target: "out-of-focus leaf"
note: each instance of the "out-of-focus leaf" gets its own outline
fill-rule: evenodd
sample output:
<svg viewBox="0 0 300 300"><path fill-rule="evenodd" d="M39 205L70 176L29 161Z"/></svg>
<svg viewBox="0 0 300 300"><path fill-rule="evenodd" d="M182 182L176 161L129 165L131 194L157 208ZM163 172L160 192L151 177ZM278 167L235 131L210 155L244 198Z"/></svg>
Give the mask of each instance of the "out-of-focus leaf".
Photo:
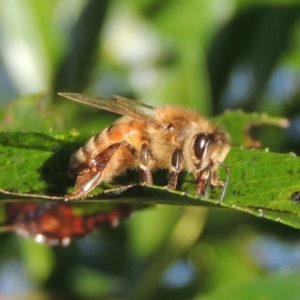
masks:
<svg viewBox="0 0 300 300"><path fill-rule="evenodd" d="M158 247L151 257L151 260L147 267L132 285L124 300L151 299L149 295L152 295L160 284L160 280L165 269L180 256L184 254L198 239L202 232L205 223L207 210L193 207L186 207L182 214L181 214L172 230L169 234L167 239L162 243L162 247Z"/></svg>
<svg viewBox="0 0 300 300"><path fill-rule="evenodd" d="M247 78L250 83L249 93L243 96L243 103L245 108L251 110L259 108L264 91L275 66L288 47L290 42L290 34L298 22L300 11L300 5L287 5L285 6L257 6L243 11L234 18L217 34L209 52L208 59L208 65L211 84L212 98L216 108L222 106L218 106L233 69L238 66L246 66L248 71Z"/></svg>
<svg viewBox="0 0 300 300"><path fill-rule="evenodd" d="M29 239L23 239L19 241L22 254L25 263L27 276L29 276L37 282L43 283L48 277L51 273L53 269L54 265L54 260L53 253L51 249L42 245L35 243Z"/></svg>
<svg viewBox="0 0 300 300"><path fill-rule="evenodd" d="M299 4L299 1L297 0L253 0L237 0L236 2L239 8L248 8L253 6L262 5L269 5L284 6L294 4Z"/></svg>
<svg viewBox="0 0 300 300"><path fill-rule="evenodd" d="M18 130L37 131L41 131L46 130L50 128L57 128L61 127L61 121L59 116L54 114L50 108L49 103L49 97L44 94L39 94L37 95L31 95L23 97L18 98L6 105L6 107L1 111L0 118L0 127L2 131L7 130Z"/></svg>
<svg viewBox="0 0 300 300"><path fill-rule="evenodd" d="M58 1L47 1L41 2L36 0L20 2L13 0L2 3L0 12L2 44L1 58L3 58L18 92L25 93L34 92L43 90L47 90L52 81L53 73L57 59L60 54L63 47L63 42L66 38L62 29L62 23L58 20L57 15Z"/></svg>
<svg viewBox="0 0 300 300"><path fill-rule="evenodd" d="M56 80L54 88L55 91L65 90L78 91L82 90L87 84L90 78L91 72L95 64L98 41L99 36L106 14L109 2L108 0L98 1L92 0L87 2L86 1L86 6L77 22L73 28L68 52L65 59L64 59L56 77Z"/></svg>
<svg viewBox="0 0 300 300"><path fill-rule="evenodd" d="M250 129L254 126L270 125L285 128L289 125L289 121L287 119L280 117L273 117L268 115L264 113L247 113L237 110L232 111L226 111L218 117L214 117L213 119L215 123L220 123L220 125L225 127L231 137L232 145L235 146L241 146L249 148L258 148L260 145L260 141L254 140L250 135Z"/></svg>
<svg viewBox="0 0 300 300"><path fill-rule="evenodd" d="M111 279L107 275L105 276L101 273L92 269L88 269L83 267L81 267L73 271L71 279L73 285L76 292L81 296L86 299L91 298L101 298L103 294L107 294L109 292L109 288L111 283Z"/></svg>
<svg viewBox="0 0 300 300"><path fill-rule="evenodd" d="M241 285L237 286L226 287L208 295L201 295L198 299L198 297L194 299L205 300L232 299L243 299L247 300L266 299L278 300L285 299L298 299L299 295L299 280L300 272L292 272L290 273L283 273L255 280L246 284Z"/></svg>

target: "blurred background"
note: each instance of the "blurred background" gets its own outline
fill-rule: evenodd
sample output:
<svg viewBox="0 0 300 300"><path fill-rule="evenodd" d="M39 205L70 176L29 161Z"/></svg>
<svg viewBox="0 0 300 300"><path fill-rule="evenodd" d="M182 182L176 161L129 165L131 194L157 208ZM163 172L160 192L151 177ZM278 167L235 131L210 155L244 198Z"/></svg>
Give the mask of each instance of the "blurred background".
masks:
<svg viewBox="0 0 300 300"><path fill-rule="evenodd" d="M247 112L267 112L270 116L286 117L291 125L285 129L267 126L254 128L252 134L265 147L277 152L293 151L299 155L300 116L300 1L276 0L213 0L209 1L151 0L89 0L0 0L0 131L44 131L76 128L81 131L101 130L117 116L83 106L56 96L57 92L77 92L106 96L118 94L155 106L165 104L180 104L192 107L207 116L215 116L227 109L241 109ZM14 299L208 299L224 299L224 295L236 299L259 299L253 295L267 296L263 299L298 299L300 288L295 283L299 277L300 257L299 231L285 226L244 214L212 209L160 206L138 212L115 228L102 228L83 238L71 242L70 246L50 248L10 233L0 234L0 295Z"/></svg>

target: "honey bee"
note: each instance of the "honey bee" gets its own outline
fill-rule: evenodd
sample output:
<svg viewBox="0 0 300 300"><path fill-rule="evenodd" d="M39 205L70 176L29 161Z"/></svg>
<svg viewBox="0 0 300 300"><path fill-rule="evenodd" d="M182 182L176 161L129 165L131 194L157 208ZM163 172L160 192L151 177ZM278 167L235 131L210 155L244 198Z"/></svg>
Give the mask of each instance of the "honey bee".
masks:
<svg viewBox="0 0 300 300"><path fill-rule="evenodd" d="M80 149L71 156L69 167L70 174L76 175L75 192L65 195L65 200L82 199L94 188L104 182L108 182L128 169L138 169L140 173L140 183L149 185L153 185L152 171L158 169L167 169L169 173L168 189L176 189L179 173L183 170L194 175L196 186L197 196L202 195L208 184L215 186L224 186L219 202L221 203L224 197L229 177L229 169L223 162L230 149L230 139L227 133L218 126L213 125L205 118L190 108L175 106L163 106L157 108L125 98L118 96L113 96L109 98L98 97L75 93L58 93L62 96L86 105L123 115L117 121L89 139ZM225 182L218 180L218 171L220 165L227 170Z"/></svg>

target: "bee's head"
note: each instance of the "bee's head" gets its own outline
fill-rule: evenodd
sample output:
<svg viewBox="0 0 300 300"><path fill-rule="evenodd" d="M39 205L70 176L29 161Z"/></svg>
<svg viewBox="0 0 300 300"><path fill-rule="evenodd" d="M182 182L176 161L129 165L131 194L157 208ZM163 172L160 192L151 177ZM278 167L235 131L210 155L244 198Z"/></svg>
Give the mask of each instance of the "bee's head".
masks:
<svg viewBox="0 0 300 300"><path fill-rule="evenodd" d="M213 142L214 144L214 137L212 133L204 134L206 133L200 133L195 136L193 144L193 148L194 154L197 160L202 161L206 155L208 151L209 147Z"/></svg>
<svg viewBox="0 0 300 300"><path fill-rule="evenodd" d="M203 169L207 167L212 164L213 165L217 161L222 161L225 157L229 149L229 139L228 135L224 132L217 129L213 132L207 133L199 133L194 136L192 143L193 159L194 167L199 170Z"/></svg>

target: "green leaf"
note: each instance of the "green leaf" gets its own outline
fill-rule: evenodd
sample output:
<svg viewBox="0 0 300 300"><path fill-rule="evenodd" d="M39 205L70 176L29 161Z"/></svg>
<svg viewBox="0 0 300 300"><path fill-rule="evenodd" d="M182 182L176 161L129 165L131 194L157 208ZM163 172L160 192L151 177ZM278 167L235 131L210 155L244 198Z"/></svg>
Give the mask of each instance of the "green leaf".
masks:
<svg viewBox="0 0 300 300"><path fill-rule="evenodd" d="M256 148L260 146L260 142L253 139L250 135L250 130L255 126L269 125L270 126L277 126L282 128L286 128L289 124L289 122L286 118L269 116L268 114L264 113L259 113L255 112L251 113L247 113L240 110L226 110L223 114L213 118L213 119L216 124L220 123L221 125L225 127L232 139L232 146L238 146L251 147Z"/></svg>
<svg viewBox="0 0 300 300"><path fill-rule="evenodd" d="M31 194L36 195L39 200L56 194L60 200L64 194L72 190L73 182L67 175L67 166L71 153L81 145L89 136L81 134L75 131L65 131L63 132L37 133L0 133L0 160L1 170L0 187L3 192L0 196L4 201L11 201L21 197L17 197L12 193L24 194L23 200L32 200ZM292 154L284 154L272 153L265 150L248 150L240 148L233 148L225 162L230 168L230 181L222 207L240 210L300 229L300 206L291 198L293 193L300 190L300 159ZM209 198L196 198L194 181L191 175L183 173L177 191L167 191L164 187L167 181L164 172L157 172L155 178L157 186L136 186L129 188L122 193L105 193L104 191L110 188L114 188L138 182L138 176L128 176L119 180L118 184L106 184L97 188L90 194L95 196L84 201L95 201L112 203L159 204L217 206L222 188L211 189ZM225 178L224 170L221 170L220 178Z"/></svg>
<svg viewBox="0 0 300 300"><path fill-rule="evenodd" d="M196 299L206 300L229 299L243 299L247 300L256 299L270 299L274 300L287 299L298 299L299 295L299 272L292 272L290 273L284 273L278 274L250 282L246 284L231 287L227 287L221 290L215 292L209 295L195 298Z"/></svg>
<svg viewBox="0 0 300 300"><path fill-rule="evenodd" d="M1 169L1 187L8 190L23 193L27 192L42 193L60 193L64 192L68 181L66 176L66 169L70 154L74 148L74 138L77 132L71 132L67 135L63 133L50 134L36 133L22 133L1 133L0 141L1 145L0 159L2 164ZM59 155L59 160L55 159ZM62 184L59 182L65 182Z"/></svg>

